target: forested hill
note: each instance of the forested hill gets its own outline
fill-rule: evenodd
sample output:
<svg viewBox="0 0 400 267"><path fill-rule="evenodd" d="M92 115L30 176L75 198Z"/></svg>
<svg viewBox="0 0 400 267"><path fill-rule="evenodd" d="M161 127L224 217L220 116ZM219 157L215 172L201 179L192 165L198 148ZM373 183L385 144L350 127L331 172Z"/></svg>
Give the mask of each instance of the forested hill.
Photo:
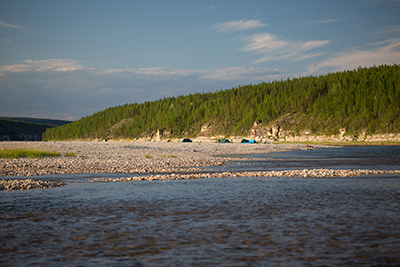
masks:
<svg viewBox="0 0 400 267"><path fill-rule="evenodd" d="M22 117L0 117L0 141L26 141L24 140L37 141L42 140L42 135L48 127L49 128L70 123L70 121L57 120L45 119L32 118Z"/></svg>
<svg viewBox="0 0 400 267"><path fill-rule="evenodd" d="M0 117L0 120L16 121L23 122L39 124L55 126L59 126L67 124L73 122L71 121L62 120L48 119L39 118L21 117Z"/></svg>
<svg viewBox="0 0 400 267"><path fill-rule="evenodd" d="M192 94L185 96L165 98L152 102L128 104L107 109L66 125L49 129L44 134L44 139L53 140L107 138L132 138L148 136L159 129L170 132L176 137L186 136L191 137L196 136L200 131L202 125L210 122L214 125L213 134L220 134L228 136L234 134L246 136L256 120L261 120L264 125L280 124L283 129L296 133L306 129L315 134L337 134L340 128L345 128L348 133L357 133L367 130L369 134L376 133L400 133L400 67L396 65L384 65L370 68L359 68L355 70L333 73L317 77L312 76L243 86L213 93Z"/></svg>

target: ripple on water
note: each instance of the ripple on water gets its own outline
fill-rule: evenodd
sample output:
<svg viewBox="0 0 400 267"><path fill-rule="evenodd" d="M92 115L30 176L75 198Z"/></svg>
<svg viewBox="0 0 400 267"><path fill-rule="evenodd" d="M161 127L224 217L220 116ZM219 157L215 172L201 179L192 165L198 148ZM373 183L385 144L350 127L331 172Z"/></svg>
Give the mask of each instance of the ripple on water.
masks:
<svg viewBox="0 0 400 267"><path fill-rule="evenodd" d="M0 193L1 247L0 265L40 264L45 265L63 264L68 265L140 265L149 266L172 265L219 265L240 266L253 263L257 265L330 265L334 264L361 265L399 264L400 258L400 213L400 178L372 178L324 179L243 177L229 178L149 182L145 181L118 183L72 183L65 187L49 189Z"/></svg>

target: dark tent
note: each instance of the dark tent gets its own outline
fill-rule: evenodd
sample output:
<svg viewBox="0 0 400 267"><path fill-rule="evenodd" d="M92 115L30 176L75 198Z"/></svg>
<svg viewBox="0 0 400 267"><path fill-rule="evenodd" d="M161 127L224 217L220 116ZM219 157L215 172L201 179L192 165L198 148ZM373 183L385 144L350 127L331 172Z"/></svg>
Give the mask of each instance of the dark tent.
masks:
<svg viewBox="0 0 400 267"><path fill-rule="evenodd" d="M249 143L249 140L245 139L242 139L241 143Z"/></svg>
<svg viewBox="0 0 400 267"><path fill-rule="evenodd" d="M222 139L218 142L221 143L230 143L230 141L224 138L225 139Z"/></svg>
<svg viewBox="0 0 400 267"><path fill-rule="evenodd" d="M193 141L187 138L185 138L180 142L191 142Z"/></svg>

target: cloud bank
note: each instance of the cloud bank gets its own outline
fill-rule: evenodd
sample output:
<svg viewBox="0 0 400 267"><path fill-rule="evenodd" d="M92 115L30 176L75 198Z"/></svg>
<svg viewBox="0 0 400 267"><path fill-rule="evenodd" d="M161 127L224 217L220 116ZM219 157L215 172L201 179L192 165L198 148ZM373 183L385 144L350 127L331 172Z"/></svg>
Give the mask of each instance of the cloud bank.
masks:
<svg viewBox="0 0 400 267"><path fill-rule="evenodd" d="M8 65L0 66L0 76L4 76L8 73L31 72L38 72L51 71L60 72L73 71L81 69L86 69L81 65L79 64L77 60L65 59L49 59L45 60L35 60L37 61L29 60L25 60L20 64Z"/></svg>
<svg viewBox="0 0 400 267"><path fill-rule="evenodd" d="M151 101L165 97L212 91L234 87L240 84L254 83L276 79L286 75L285 72L275 69L235 67L207 70L170 69L161 67L132 69L111 69L101 70L85 67L76 60L68 59L50 59L37 61L31 60L25 60L19 64L0 66L0 110L0 116L26 116L65 119L78 119L83 116L87 116L106 108L129 103Z"/></svg>
<svg viewBox="0 0 400 267"><path fill-rule="evenodd" d="M267 33L251 35L243 38L247 43L242 49L246 51L262 55L258 62L288 58L293 61L321 55L316 62L305 67L305 71L301 73L292 73L288 71L274 68L263 68L236 66L210 70L202 69L173 69L161 67L143 68L107 69L103 70L85 67L83 63L73 59L67 59L25 60L18 64L0 66L0 116L24 116L61 119L78 119L83 116L87 116L106 108L131 103L141 103L166 97L213 91L235 87L239 85L253 84L295 77L313 75L320 75L329 72L355 69L360 66L367 67L384 64L398 64L400 60L400 38L389 39L381 42L368 44L364 49L351 48L328 56L319 54L313 50L329 44L329 40L296 41L286 40L278 36Z"/></svg>

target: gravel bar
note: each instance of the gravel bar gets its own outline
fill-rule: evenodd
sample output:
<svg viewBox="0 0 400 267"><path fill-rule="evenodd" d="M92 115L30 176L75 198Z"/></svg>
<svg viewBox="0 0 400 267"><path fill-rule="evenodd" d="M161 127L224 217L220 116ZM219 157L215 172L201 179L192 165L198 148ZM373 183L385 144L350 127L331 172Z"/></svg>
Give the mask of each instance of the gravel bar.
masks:
<svg viewBox="0 0 400 267"><path fill-rule="evenodd" d="M223 165L229 159L215 156L217 155L261 153L304 149L308 149L305 145L271 144L249 144L231 143L227 144L211 143L187 143L165 142L105 142L71 141L69 142L0 142L0 149L16 148L21 149L32 149L62 153L60 157L29 158L9 159L0 159L0 176L32 176L52 174L104 173L169 173L179 171L196 171L198 167ZM74 157L68 157L65 153L74 153Z"/></svg>
<svg viewBox="0 0 400 267"><path fill-rule="evenodd" d="M160 180L168 180L191 179L213 178L232 177L301 177L320 178L343 177L347 177L376 174L399 174L400 170L367 170L363 169L353 170L349 170L315 169L303 169L301 170L273 171L264 171L256 172L252 171L240 172L233 172L229 171L216 173L193 173L183 174L177 173L157 175L152 175L136 177L110 178L96 178L88 180L91 182L119 182L143 180L153 181Z"/></svg>
<svg viewBox="0 0 400 267"><path fill-rule="evenodd" d="M67 185L64 182L50 181L31 179L12 179L8 180L0 179L0 190L17 190L36 189L40 189L57 187Z"/></svg>
<svg viewBox="0 0 400 267"><path fill-rule="evenodd" d="M31 149L62 153L60 157L29 158L9 159L0 159L0 176L36 176L56 174L107 173L142 174L137 176L118 178L101 178L88 180L92 182L97 181L109 182L111 181L154 180L190 179L225 177L254 177L341 177L358 176L366 174L400 173L398 170L388 171L362 170L338 170L324 169L251 172L206 172L201 167L222 165L227 161L238 158L230 158L216 157L220 155L235 155L313 149L303 144L269 144L211 143L145 142L112 141L108 142L80 141L58 141L56 142L0 142L0 149ZM46 188L65 185L64 183L27 179L1 179L0 190L12 190L36 188ZM65 155L73 153L73 157Z"/></svg>

